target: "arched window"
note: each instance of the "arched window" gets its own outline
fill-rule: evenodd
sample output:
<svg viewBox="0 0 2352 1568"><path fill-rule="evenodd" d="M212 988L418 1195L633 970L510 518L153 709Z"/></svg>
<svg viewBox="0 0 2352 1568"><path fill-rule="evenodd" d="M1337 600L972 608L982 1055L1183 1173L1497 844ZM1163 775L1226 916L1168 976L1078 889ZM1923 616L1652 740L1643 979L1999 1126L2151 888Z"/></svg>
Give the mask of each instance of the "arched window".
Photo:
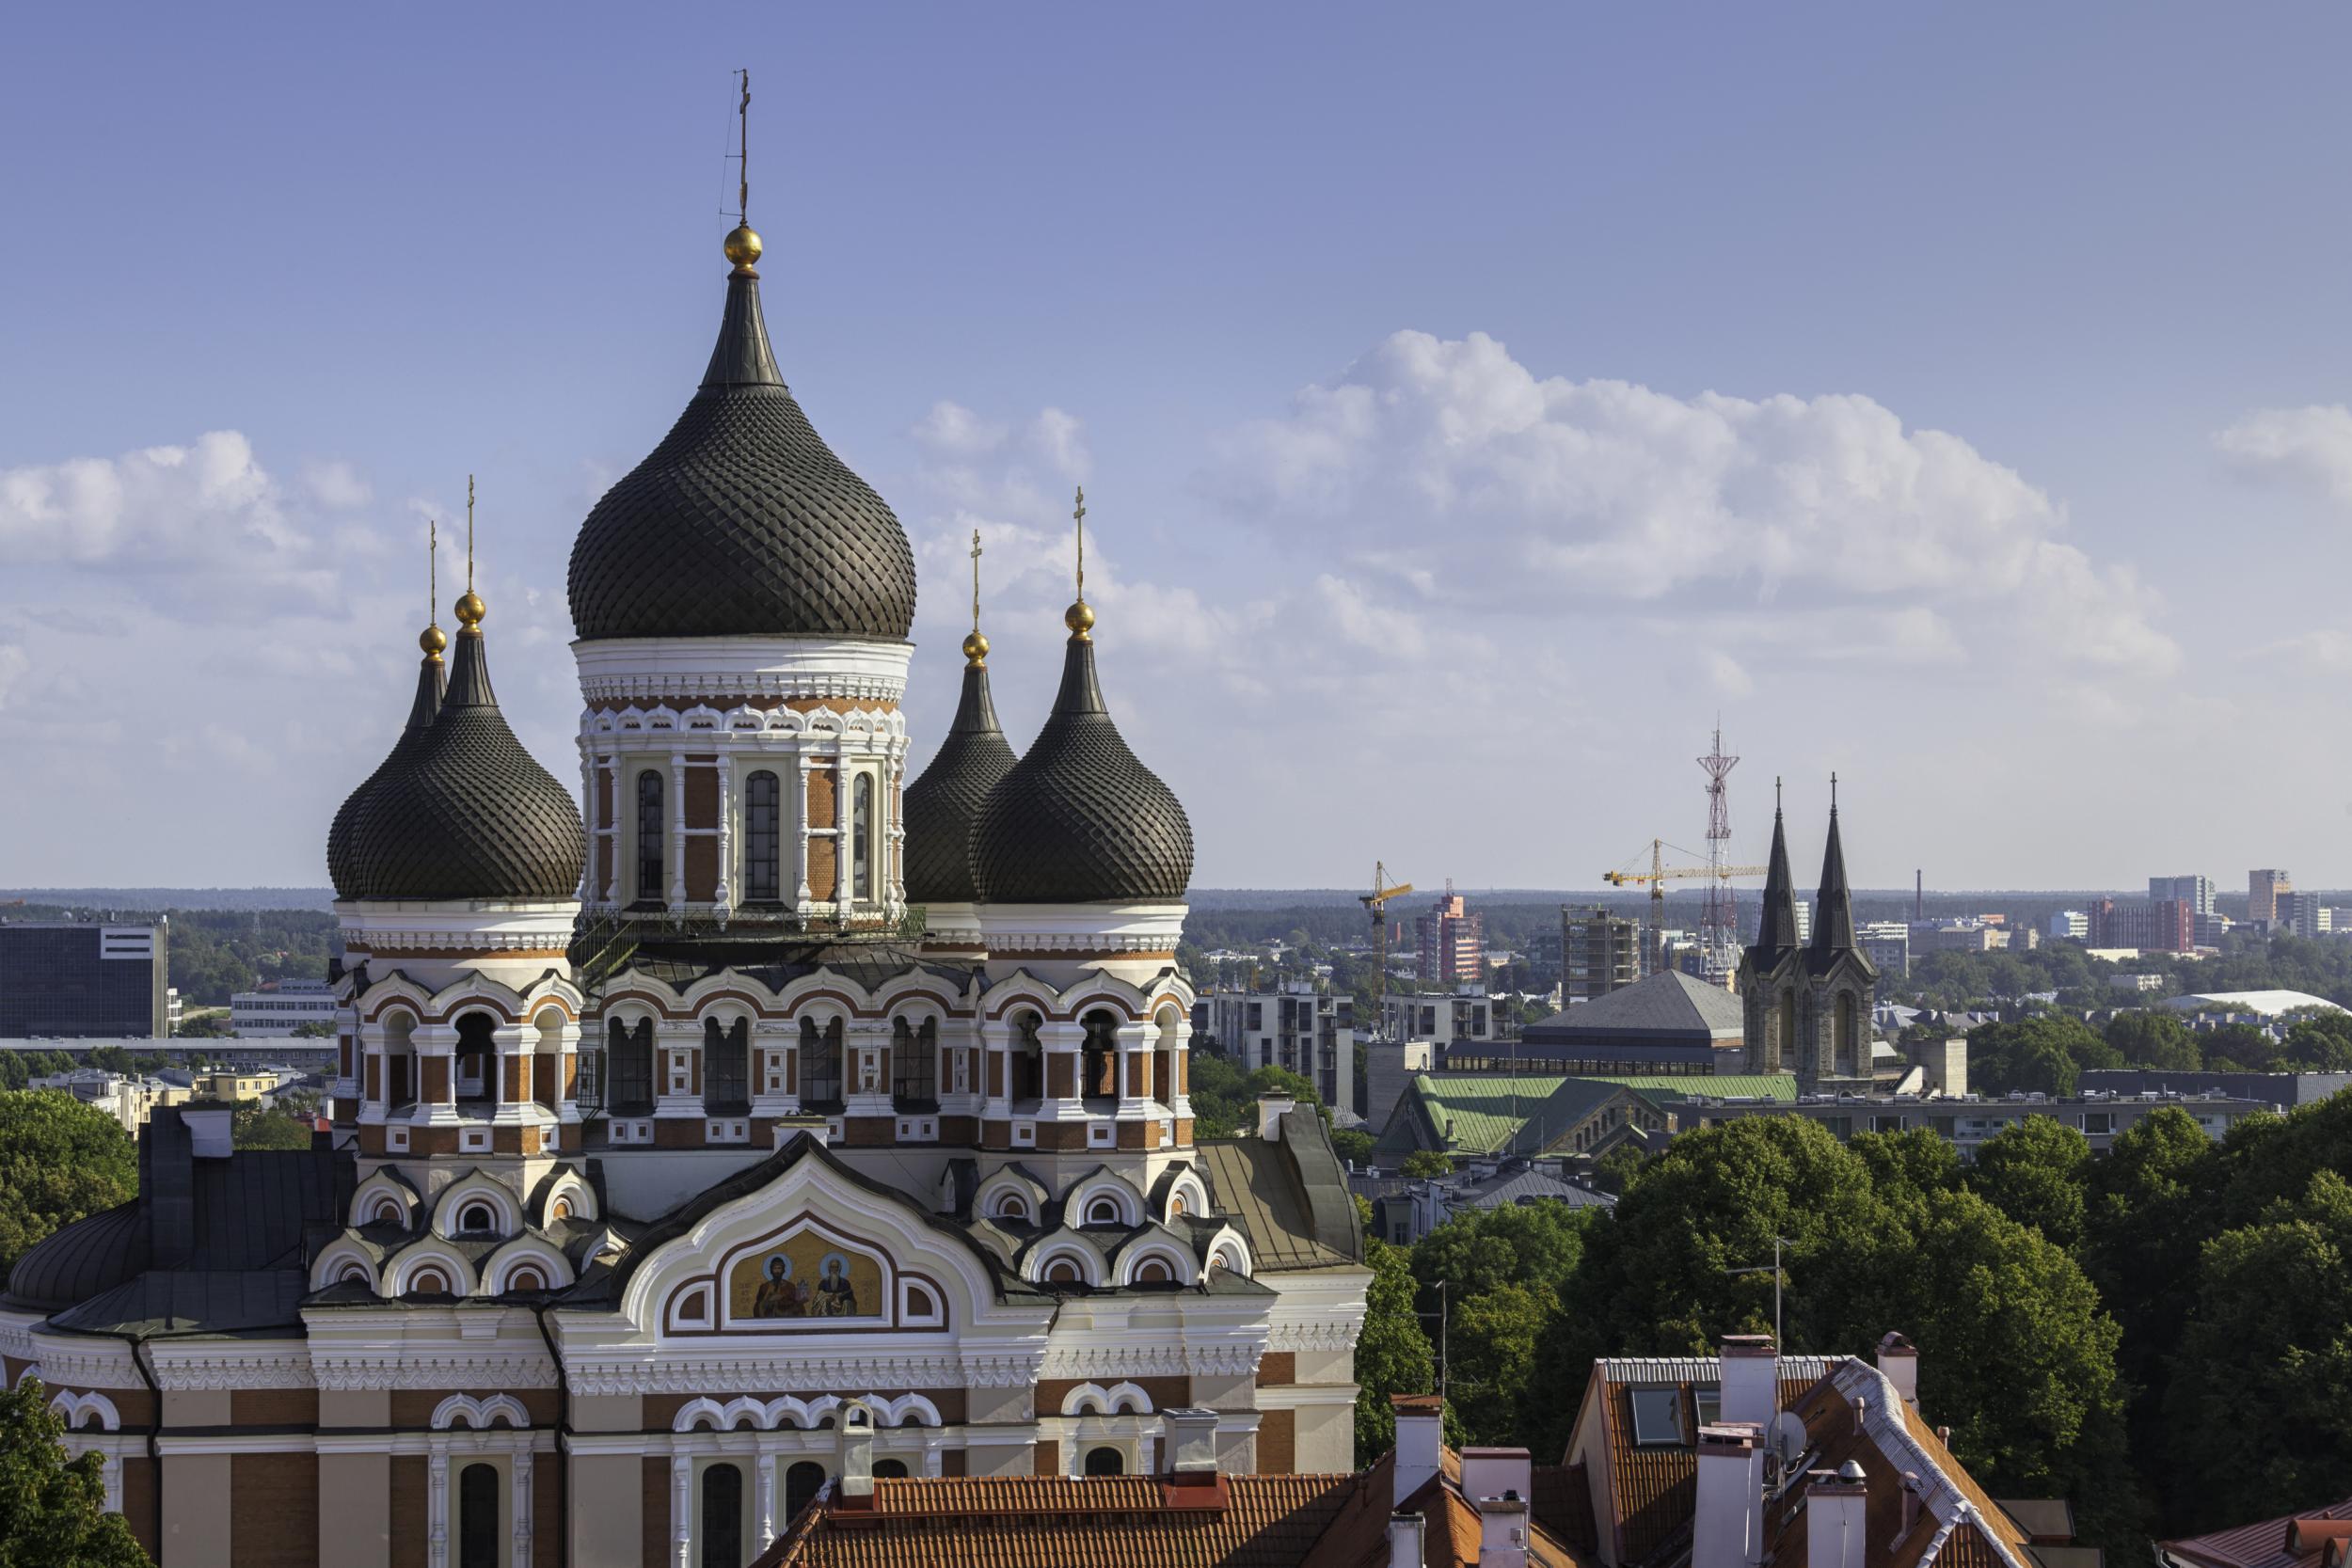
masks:
<svg viewBox="0 0 2352 1568"><path fill-rule="evenodd" d="M1031 1217L1028 1204L1022 1196L1012 1193L1000 1194L993 1204L993 1215L997 1218L1027 1224Z"/></svg>
<svg viewBox="0 0 2352 1568"><path fill-rule="evenodd" d="M1083 1021L1084 1033L1081 1067L1081 1096L1098 1098L1114 1097L1117 1093L1116 1053L1118 1021L1108 1010L1097 1009L1087 1014Z"/></svg>
<svg viewBox="0 0 2352 1568"><path fill-rule="evenodd" d="M1169 1209L1170 1218L1183 1217L1188 1213L1188 1201L1185 1194L1182 1191L1177 1191L1171 1196Z"/></svg>
<svg viewBox="0 0 2352 1568"><path fill-rule="evenodd" d="M749 1021L739 1018L723 1031L716 1019L705 1020L705 1109L712 1115L741 1115L750 1108Z"/></svg>
<svg viewBox="0 0 2352 1568"><path fill-rule="evenodd" d="M873 898L873 801L874 781L870 774L861 773L856 776L852 790L851 834L852 898L863 904Z"/></svg>
<svg viewBox="0 0 2352 1568"><path fill-rule="evenodd" d="M1048 1266L1044 1275L1046 1283L1077 1285L1084 1282L1076 1260L1067 1257L1055 1259Z"/></svg>
<svg viewBox="0 0 2352 1568"><path fill-rule="evenodd" d="M901 1110L935 1109L937 1093L937 1022L927 1018L918 1029L911 1029L905 1017L894 1021L892 1069L894 1097Z"/></svg>
<svg viewBox="0 0 2352 1568"><path fill-rule="evenodd" d="M815 1497L827 1480L823 1465L810 1461L801 1461L790 1465L785 1476L785 1513L787 1519L798 1515Z"/></svg>
<svg viewBox="0 0 2352 1568"><path fill-rule="evenodd" d="M905 1462L895 1459L882 1459L874 1462L871 1473L875 1479L908 1479L910 1472Z"/></svg>
<svg viewBox="0 0 2352 1568"><path fill-rule="evenodd" d="M1101 1196L1092 1200L1088 1208L1085 1223L1089 1225L1115 1226L1121 1223L1121 1212L1116 1200L1108 1196Z"/></svg>
<svg viewBox="0 0 2352 1568"><path fill-rule="evenodd" d="M820 1030L814 1019L804 1018L801 1021L801 1098L804 1110L838 1109L842 1099L842 1024L840 1019L832 1020Z"/></svg>
<svg viewBox="0 0 2352 1568"><path fill-rule="evenodd" d="M458 1568L498 1568L500 1558L501 1521L499 1515L500 1475L494 1465L477 1462L467 1465L460 1471L458 1489Z"/></svg>
<svg viewBox="0 0 2352 1568"><path fill-rule="evenodd" d="M406 1294L413 1296L444 1295L451 1292L447 1276L436 1268L422 1268L410 1276Z"/></svg>
<svg viewBox="0 0 2352 1568"><path fill-rule="evenodd" d="M742 1561L742 1472L734 1463L712 1464L703 1471L701 1489L702 1528L699 1561L702 1568L740 1568Z"/></svg>
<svg viewBox="0 0 2352 1568"><path fill-rule="evenodd" d="M1120 1449L1104 1445L1090 1449L1086 1456L1084 1463L1084 1474L1088 1476L1119 1476L1124 1474L1124 1458Z"/></svg>
<svg viewBox="0 0 2352 1568"><path fill-rule="evenodd" d="M417 1098L419 1081L412 1037L415 1019L404 1011L389 1014L385 1021L385 1057L388 1069L387 1105L393 1109L413 1105Z"/></svg>
<svg viewBox="0 0 2352 1568"><path fill-rule="evenodd" d="M351 1283L364 1285L372 1285L372 1278L367 1269L357 1261L344 1265L336 1283Z"/></svg>
<svg viewBox="0 0 2352 1568"><path fill-rule="evenodd" d="M1174 1276L1167 1262L1158 1257L1144 1259L1137 1267L1133 1276L1134 1282L1140 1285L1174 1283Z"/></svg>
<svg viewBox="0 0 2352 1568"><path fill-rule="evenodd" d="M495 1211L488 1203L477 1201L467 1204L459 1212L457 1228L462 1233L476 1234L493 1231L497 1223Z"/></svg>
<svg viewBox="0 0 2352 1568"><path fill-rule="evenodd" d="M747 776L744 798L744 898L747 903L773 903L781 900L781 793L777 774L762 769Z"/></svg>
<svg viewBox="0 0 2352 1568"><path fill-rule="evenodd" d="M1015 1019L1016 1036L1010 1054L1010 1097L1016 1101L1036 1101L1043 1095L1043 1049L1041 1036L1041 1017L1034 1012L1024 1012Z"/></svg>
<svg viewBox="0 0 2352 1568"><path fill-rule="evenodd" d="M632 1031L616 1018L609 1026L611 1060L610 1110L617 1116L641 1116L650 1114L654 1106L653 1026L651 1019L641 1020Z"/></svg>
<svg viewBox="0 0 2352 1568"><path fill-rule="evenodd" d="M514 1270L508 1278L507 1289L509 1292L539 1291L547 1289L546 1279L535 1266L521 1266Z"/></svg>
<svg viewBox="0 0 2352 1568"><path fill-rule="evenodd" d="M453 1067L455 1074L454 1098L461 1101L481 1101L496 1098L498 1066L494 1047L496 1022L489 1014L476 1011L459 1018Z"/></svg>
<svg viewBox="0 0 2352 1568"><path fill-rule="evenodd" d="M551 1221L561 1221L570 1218L573 1212L571 1200L568 1195L561 1195L555 1198L549 1209L549 1217Z"/></svg>
<svg viewBox="0 0 2352 1568"><path fill-rule="evenodd" d="M666 903L666 890L663 879L663 847L666 832L663 805L664 783L660 772L649 768L637 775L637 899L642 902Z"/></svg>

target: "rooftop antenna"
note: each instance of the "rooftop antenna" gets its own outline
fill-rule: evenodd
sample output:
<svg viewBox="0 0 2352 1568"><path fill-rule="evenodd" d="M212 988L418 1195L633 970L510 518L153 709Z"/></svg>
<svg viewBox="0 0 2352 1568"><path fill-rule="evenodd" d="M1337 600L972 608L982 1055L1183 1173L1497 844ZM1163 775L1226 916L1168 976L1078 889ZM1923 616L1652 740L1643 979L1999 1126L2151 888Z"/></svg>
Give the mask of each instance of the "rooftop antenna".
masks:
<svg viewBox="0 0 2352 1568"><path fill-rule="evenodd" d="M1785 1273L1781 1256L1787 1240L1776 1235L1772 1238L1774 1260L1772 1265L1726 1269L1726 1275L1742 1275L1770 1272L1773 1276L1774 1295L1773 1342L1776 1354L1787 1354L1782 1334L1783 1288ZM1779 1408L1778 1379L1774 1379L1774 1396L1775 1413Z"/></svg>

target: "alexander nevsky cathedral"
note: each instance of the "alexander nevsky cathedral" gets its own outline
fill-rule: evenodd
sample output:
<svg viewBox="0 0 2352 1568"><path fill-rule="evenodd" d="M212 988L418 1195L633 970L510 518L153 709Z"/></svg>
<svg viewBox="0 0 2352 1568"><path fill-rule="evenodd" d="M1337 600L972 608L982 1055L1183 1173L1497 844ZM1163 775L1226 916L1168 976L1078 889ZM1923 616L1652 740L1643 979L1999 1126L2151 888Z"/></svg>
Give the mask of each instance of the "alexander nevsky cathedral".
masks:
<svg viewBox="0 0 2352 1568"><path fill-rule="evenodd" d="M1194 847L1181 803L1124 743L1100 685L1093 610L1073 604L1058 690L1026 751L1016 753L992 703L985 638L969 637L954 718L924 772L906 778L914 555L892 509L824 445L781 375L761 312L756 234L735 230L715 351L677 423L580 525L567 571L580 701L578 800L516 740L493 695L490 607L468 589L453 638L430 626L405 730L394 691L350 701L360 721L383 721L389 752L337 814L326 848L343 941L335 1131L309 1151L231 1151L227 1106L159 1110L141 1143L139 1198L63 1229L24 1257L0 1301L0 1351L10 1382L37 1371L68 1418L73 1447L103 1453L108 1497L166 1568L516 1568L566 1564L742 1568L856 1455L861 1477L1161 1474L1174 1435L1230 1473L1352 1470L1353 1356L1369 1277L1341 1168L1313 1110L1269 1100L1238 1139L1196 1144L1186 1088L1191 988L1174 964Z"/></svg>

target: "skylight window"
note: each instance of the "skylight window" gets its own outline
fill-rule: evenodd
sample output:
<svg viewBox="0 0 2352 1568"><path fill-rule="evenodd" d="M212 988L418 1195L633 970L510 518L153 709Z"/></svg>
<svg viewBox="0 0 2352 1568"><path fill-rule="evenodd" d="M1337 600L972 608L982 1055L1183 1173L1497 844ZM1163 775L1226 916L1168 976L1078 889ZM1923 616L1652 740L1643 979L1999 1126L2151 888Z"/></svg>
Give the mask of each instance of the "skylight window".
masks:
<svg viewBox="0 0 2352 1568"><path fill-rule="evenodd" d="M1682 1420L1682 1392L1677 1386L1631 1389L1634 1438L1638 1446L1680 1446L1686 1442Z"/></svg>

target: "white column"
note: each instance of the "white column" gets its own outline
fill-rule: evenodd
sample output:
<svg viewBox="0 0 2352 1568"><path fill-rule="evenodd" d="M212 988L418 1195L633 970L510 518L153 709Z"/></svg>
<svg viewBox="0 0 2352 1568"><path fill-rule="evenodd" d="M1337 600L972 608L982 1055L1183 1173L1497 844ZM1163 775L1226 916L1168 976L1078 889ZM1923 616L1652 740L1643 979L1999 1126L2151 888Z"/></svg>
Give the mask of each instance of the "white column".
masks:
<svg viewBox="0 0 2352 1568"><path fill-rule="evenodd" d="M102 1481L103 1491L103 1511L119 1514L122 1511L122 1462L119 1454L110 1452L103 1459L102 1470Z"/></svg>
<svg viewBox="0 0 2352 1568"><path fill-rule="evenodd" d="M686 768L682 752L674 752L671 758L670 778L670 863L667 905L673 914L683 912L687 891L684 871L684 851L686 840L685 798Z"/></svg>
<svg viewBox="0 0 2352 1568"><path fill-rule="evenodd" d="M1013 1028L1009 1022L1001 1020L981 1021L978 1031L981 1045L977 1065L979 1079L973 1088L981 1098L982 1119L1002 1121L1010 1119L1010 1067L1009 1047ZM992 1088L991 1073L1002 1069L1001 1089Z"/></svg>
<svg viewBox="0 0 2352 1568"><path fill-rule="evenodd" d="M673 1537L675 1568L693 1568L692 1494L692 1459L689 1453L677 1453L673 1455Z"/></svg>
<svg viewBox="0 0 2352 1568"><path fill-rule="evenodd" d="M588 852L583 869L580 896L583 904L592 905L596 901L596 864L600 828L597 808L594 750L584 736L580 744L580 754L582 797L580 806Z"/></svg>
<svg viewBox="0 0 2352 1568"><path fill-rule="evenodd" d="M809 800L811 776L818 767L820 759L803 753L796 755L798 784L795 800L796 857L795 862L796 911L804 915L812 895L809 879L811 829Z"/></svg>
<svg viewBox="0 0 2352 1568"><path fill-rule="evenodd" d="M449 1460L445 1437L437 1440L428 1458L428 1568L448 1568L448 1481Z"/></svg>
<svg viewBox="0 0 2352 1568"><path fill-rule="evenodd" d="M714 902L723 924L732 904L732 878L734 837L732 830L733 768L727 756L722 753L717 768L717 824L716 828L717 865Z"/></svg>
<svg viewBox="0 0 2352 1568"><path fill-rule="evenodd" d="M756 1509L756 1537L754 1546L755 1552L764 1552L776 1537L778 1521L778 1457L773 1451L762 1451L755 1458Z"/></svg>
<svg viewBox="0 0 2352 1568"><path fill-rule="evenodd" d="M616 754L603 754L596 759L597 769L609 779L609 792L612 806L612 820L604 824L603 830L608 845L608 857L603 894L603 901L609 905L615 903L622 872L622 837L620 823L630 805L623 800L619 759Z"/></svg>
<svg viewBox="0 0 2352 1568"><path fill-rule="evenodd" d="M532 1562L533 1523L532 1494L533 1454L530 1447L530 1434L526 1433L512 1457L513 1562L520 1568Z"/></svg>

